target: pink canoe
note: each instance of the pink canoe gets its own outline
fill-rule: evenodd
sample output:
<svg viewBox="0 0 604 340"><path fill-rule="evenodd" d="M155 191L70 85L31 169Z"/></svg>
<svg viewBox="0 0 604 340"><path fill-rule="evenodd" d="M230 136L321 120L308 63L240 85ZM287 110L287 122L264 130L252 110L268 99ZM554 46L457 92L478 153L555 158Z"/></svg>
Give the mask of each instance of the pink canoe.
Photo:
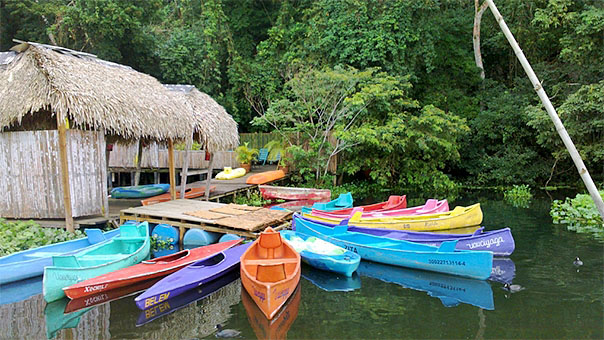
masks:
<svg viewBox="0 0 604 340"><path fill-rule="evenodd" d="M363 211L363 217L386 217L405 216L429 214L444 212L448 212L449 208L447 200L428 199L424 205L409 208L374 211L366 211L361 207L353 208L349 214L333 212L329 212L313 209L311 214L318 217L333 218L345 218L353 215L357 211Z"/></svg>

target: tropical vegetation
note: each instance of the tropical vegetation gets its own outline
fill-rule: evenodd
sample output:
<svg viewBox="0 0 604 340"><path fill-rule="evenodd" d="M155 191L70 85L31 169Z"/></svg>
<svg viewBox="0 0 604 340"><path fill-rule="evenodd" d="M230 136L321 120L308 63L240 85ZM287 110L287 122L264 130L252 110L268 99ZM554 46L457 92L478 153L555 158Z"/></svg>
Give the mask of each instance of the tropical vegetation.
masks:
<svg viewBox="0 0 604 340"><path fill-rule="evenodd" d="M0 51L15 45L12 38L54 44L93 53L104 59L124 64L157 77L161 82L191 84L215 98L237 121L241 132L278 132L297 170L294 177L301 184L323 186L367 180L385 190L441 195L457 191L461 186L581 186L573 164L516 57L488 9L481 18L480 43L484 74L476 64L471 40L477 0L376 1L356 0L45 0L0 0ZM548 93L598 186L604 184L604 48L604 6L601 0L508 0L495 2Z"/></svg>

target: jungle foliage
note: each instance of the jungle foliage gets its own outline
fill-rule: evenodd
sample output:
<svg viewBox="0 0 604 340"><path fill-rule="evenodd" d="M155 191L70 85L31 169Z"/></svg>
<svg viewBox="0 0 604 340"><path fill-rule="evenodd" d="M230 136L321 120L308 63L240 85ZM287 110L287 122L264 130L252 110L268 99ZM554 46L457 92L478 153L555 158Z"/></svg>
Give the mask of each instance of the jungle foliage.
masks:
<svg viewBox="0 0 604 340"><path fill-rule="evenodd" d="M527 184L531 186L574 184L580 181L572 163L515 56L488 9L481 24L481 46L486 78L482 80L474 61L472 42L474 3L468 0L425 1L301 0L0 0L0 51L12 47L12 38L55 44L96 54L102 58L127 65L157 77L161 82L193 84L216 99L237 119L241 132L279 130L287 137L288 152L295 161L300 181L324 185L335 176L350 181L367 177L384 187L438 193L454 190L458 183L481 185ZM496 4L535 70L597 183L604 183L604 108L604 2L597 0L505 0ZM329 174L329 159L338 158L338 174Z"/></svg>

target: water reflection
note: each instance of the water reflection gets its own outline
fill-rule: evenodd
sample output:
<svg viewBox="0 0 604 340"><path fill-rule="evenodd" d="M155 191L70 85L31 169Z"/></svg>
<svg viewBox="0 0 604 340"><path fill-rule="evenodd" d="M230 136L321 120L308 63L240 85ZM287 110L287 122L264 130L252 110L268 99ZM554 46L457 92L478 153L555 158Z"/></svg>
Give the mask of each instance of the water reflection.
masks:
<svg viewBox="0 0 604 340"><path fill-rule="evenodd" d="M511 283L515 276L515 264L511 259L507 258L502 258L494 257L493 260L493 265L491 275L487 280L503 283Z"/></svg>
<svg viewBox="0 0 604 340"><path fill-rule="evenodd" d="M17 281L15 281L1 285L0 286L0 305L9 304L27 299L32 296L42 293L42 282L43 276L41 275L39 276Z"/></svg>
<svg viewBox="0 0 604 340"><path fill-rule="evenodd" d="M210 295L224 286L236 280L239 276L239 271L231 271L231 272L223 276L177 296L152 307L148 308L141 312L137 320L136 325L138 327L185 307L194 302L202 299Z"/></svg>
<svg viewBox="0 0 604 340"><path fill-rule="evenodd" d="M83 297L76 299L70 300L65 308L65 313L71 313L81 309L102 304L135 294L147 289L163 278L162 277L140 282L127 286Z"/></svg>
<svg viewBox="0 0 604 340"><path fill-rule="evenodd" d="M398 284L404 287L426 292L431 296L439 298L445 307L452 307L461 303L465 303L489 310L494 310L493 293L489 284L485 281L466 278L438 273L411 269L380 264L362 260L357 272L362 276L368 276L386 282Z"/></svg>
<svg viewBox="0 0 604 340"><path fill-rule="evenodd" d="M274 318L269 321L264 314L245 290L242 290L241 299L247 314L249 322L258 339L285 339L290 328L297 317L298 313L301 296L301 289L299 283L297 288L289 299Z"/></svg>
<svg viewBox="0 0 604 340"><path fill-rule="evenodd" d="M301 276L321 289L327 291L352 291L361 288L361 281L359 275L355 271L351 277L348 277L336 273L319 270L306 265L303 265Z"/></svg>

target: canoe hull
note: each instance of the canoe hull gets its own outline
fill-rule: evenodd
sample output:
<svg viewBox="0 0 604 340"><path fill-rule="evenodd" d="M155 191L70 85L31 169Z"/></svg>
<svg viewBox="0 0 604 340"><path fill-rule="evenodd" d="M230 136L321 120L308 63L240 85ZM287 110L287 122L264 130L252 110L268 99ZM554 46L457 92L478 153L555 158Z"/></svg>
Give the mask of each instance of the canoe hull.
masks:
<svg viewBox="0 0 604 340"><path fill-rule="evenodd" d="M141 204L144 206L164 202L171 201L171 194L169 193L159 195L155 196L145 199L141 200ZM205 195L205 186L202 187L192 188L185 190L185 199L191 199L199 197ZM210 193L216 189L216 186L210 186ZM180 199L180 191L176 191L176 197Z"/></svg>
<svg viewBox="0 0 604 340"><path fill-rule="evenodd" d="M256 184L258 185L267 183L285 177L285 173L281 170L277 170L273 171L269 171L256 174L252 175L246 179L246 184Z"/></svg>
<svg viewBox="0 0 604 340"><path fill-rule="evenodd" d="M362 212L377 212L382 211L399 209L403 209L407 207L406 195L399 196L397 195L391 195L387 201L374 204L356 207L357 208L362 208ZM350 216L355 208L351 207L346 208L341 208L329 211L331 213L346 216L346 217ZM321 210L323 208L320 204L316 208ZM303 210L303 213L310 213L310 211Z"/></svg>
<svg viewBox="0 0 604 340"><path fill-rule="evenodd" d="M331 228L300 219L298 215L294 215L294 221L296 230L308 235L317 237L356 253L360 255L362 259L392 265L438 272L483 280L488 278L491 274L493 258L492 252L480 251L452 251L455 246L455 241L444 243L439 248L421 244L358 233L348 232L346 226L339 226Z"/></svg>
<svg viewBox="0 0 604 340"><path fill-rule="evenodd" d="M120 199L123 198L145 198L159 195L164 193L168 191L171 185L167 184L151 184L149 185L132 186L124 187L119 187L112 189L111 193L111 197Z"/></svg>
<svg viewBox="0 0 604 340"><path fill-rule="evenodd" d="M351 277L358 267L361 259L361 257L357 254L348 250L343 249L344 253L340 255L326 255L305 250L301 251L300 254L302 261L315 268L326 271L342 274L348 277ZM285 230L280 232L283 237L286 241L291 240L292 236L297 236L305 240L310 236L293 231Z"/></svg>
<svg viewBox="0 0 604 340"><path fill-rule="evenodd" d="M388 217L412 216L432 214L444 212L448 212L449 208L447 200L438 201L430 198L424 205L409 208L389 210L371 211L363 212L362 216L365 218ZM342 214L333 213L313 208L310 213L315 216L329 218L348 218L349 216Z"/></svg>
<svg viewBox="0 0 604 340"><path fill-rule="evenodd" d="M268 227L250 247L241 257L240 273L242 285L265 315L270 320L274 317L292 294L300 281L301 265L301 257L288 243L283 241L281 234Z"/></svg>
<svg viewBox="0 0 604 340"><path fill-rule="evenodd" d="M63 288L94 277L134 265L146 259L149 255L150 247L148 222L144 222L136 226L132 225L121 225L120 230L120 236L92 247L88 251L81 252L74 256L53 256L53 266L44 267L43 290L44 298L48 303L60 299L65 296ZM116 255L116 249L123 251ZM135 231L139 236L132 236Z"/></svg>
<svg viewBox="0 0 604 340"><path fill-rule="evenodd" d="M259 189L264 199L271 200L276 200L280 199L287 200L314 200L318 201L323 200L331 200L331 194L330 190L326 189L301 188L260 185Z"/></svg>
<svg viewBox="0 0 604 340"><path fill-rule="evenodd" d="M440 246L444 241L458 240L455 250L471 250L490 251L497 256L507 256L513 253L515 249L515 242L510 228L504 228L492 231L482 232L483 228L472 234L450 234L408 231L374 228L355 227L351 226L347 229L352 232L356 232L371 235L425 244L433 246ZM325 223L319 224L332 228L336 225Z"/></svg>
<svg viewBox="0 0 604 340"><path fill-rule="evenodd" d="M0 270L3 274L0 277L0 284L4 284L29 278L43 275L44 271L44 267L52 265L52 256L82 251L93 245L87 237L75 240L67 241L27 250L5 256L0 259ZM107 240L119 235L119 229L115 229L102 234Z"/></svg>
<svg viewBox="0 0 604 340"><path fill-rule="evenodd" d="M349 220L348 224L355 227L376 228L399 230L426 231L438 231L461 228L480 225L483 219L482 211L478 203L468 207L457 207L452 211L442 213L426 215L399 217L375 218L363 218L362 214L358 213ZM331 224L338 224L344 219L326 218L319 217L309 214L304 214L304 217L313 221L330 223Z"/></svg>
<svg viewBox="0 0 604 340"><path fill-rule="evenodd" d="M180 257L178 253L144 262L136 265L102 275L93 278L76 284L63 289L65 294L71 299L75 299L124 287L140 282L168 275L177 271L194 262L229 248L241 242L241 240L237 240L179 252L186 256ZM171 257L179 257L178 259L168 262Z"/></svg>
<svg viewBox="0 0 604 340"><path fill-rule="evenodd" d="M181 295L189 290L207 282L211 281L229 272L235 267L239 265L241 255L251 244L244 244L235 247L229 248L191 264L185 268L164 278L135 299L136 306L142 310L149 308L169 299ZM241 241L240 240L226 242L236 244ZM213 262L215 258L218 262Z"/></svg>

